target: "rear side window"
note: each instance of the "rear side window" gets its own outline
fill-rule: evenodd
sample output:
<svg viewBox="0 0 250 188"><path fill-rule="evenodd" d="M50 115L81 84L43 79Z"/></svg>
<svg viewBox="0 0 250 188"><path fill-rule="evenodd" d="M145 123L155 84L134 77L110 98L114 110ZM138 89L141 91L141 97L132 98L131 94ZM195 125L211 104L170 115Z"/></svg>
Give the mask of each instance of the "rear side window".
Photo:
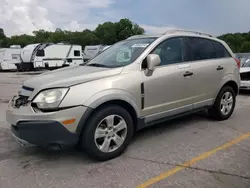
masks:
<svg viewBox="0 0 250 188"><path fill-rule="evenodd" d="M190 61L203 60L212 59L216 58L216 52L213 44L211 40L195 37L188 37L188 45L189 59Z"/></svg>
<svg viewBox="0 0 250 188"><path fill-rule="evenodd" d="M222 58L231 57L231 56L227 50L221 43L214 41L213 42L215 49L217 58Z"/></svg>

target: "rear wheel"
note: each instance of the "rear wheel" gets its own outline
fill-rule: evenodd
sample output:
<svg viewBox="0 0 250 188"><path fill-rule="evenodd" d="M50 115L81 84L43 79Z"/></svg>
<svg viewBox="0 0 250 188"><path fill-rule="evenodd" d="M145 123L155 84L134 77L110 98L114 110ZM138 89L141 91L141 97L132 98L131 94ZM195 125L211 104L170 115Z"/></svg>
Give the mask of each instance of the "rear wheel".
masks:
<svg viewBox="0 0 250 188"><path fill-rule="evenodd" d="M97 110L90 118L87 123L83 131L81 140L81 144L86 153L91 157L97 160L102 161L108 160L117 157L123 153L127 147L131 140L133 135L133 123L132 119L130 115L126 110L121 107L114 105L110 106L106 106Z"/></svg>
<svg viewBox="0 0 250 188"><path fill-rule="evenodd" d="M209 115L213 118L220 121L228 119L232 114L234 110L236 101L236 96L235 92L232 87L228 86L226 86L222 88L215 101L214 104L210 110L209 108Z"/></svg>

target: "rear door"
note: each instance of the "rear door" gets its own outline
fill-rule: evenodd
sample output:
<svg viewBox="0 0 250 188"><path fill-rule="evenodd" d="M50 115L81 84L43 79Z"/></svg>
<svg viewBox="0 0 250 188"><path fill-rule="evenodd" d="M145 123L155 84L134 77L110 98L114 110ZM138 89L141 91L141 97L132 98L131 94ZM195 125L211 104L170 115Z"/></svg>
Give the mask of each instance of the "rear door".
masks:
<svg viewBox="0 0 250 188"><path fill-rule="evenodd" d="M192 85L194 108L198 108L212 104L215 94L220 86L220 82L223 74L223 68L221 65L221 60L217 58L217 53L213 41L209 39L200 37L187 37L188 45L188 55L189 59L192 63L192 70L193 74Z"/></svg>

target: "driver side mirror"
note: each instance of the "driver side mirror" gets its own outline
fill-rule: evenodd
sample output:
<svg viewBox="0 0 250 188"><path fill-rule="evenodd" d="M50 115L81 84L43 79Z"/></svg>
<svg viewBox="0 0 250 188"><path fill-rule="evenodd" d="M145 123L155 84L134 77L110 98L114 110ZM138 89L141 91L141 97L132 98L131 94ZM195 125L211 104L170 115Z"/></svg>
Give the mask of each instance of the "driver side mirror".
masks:
<svg viewBox="0 0 250 188"><path fill-rule="evenodd" d="M153 71L156 66L160 65L161 61L160 57L158 56L160 55L154 54L149 54L147 57L147 69L151 71Z"/></svg>
<svg viewBox="0 0 250 188"><path fill-rule="evenodd" d="M147 65L147 70L146 68L145 73L147 76L151 76L155 67L159 65L160 65L161 61L160 57L158 56L160 55L154 54L149 54L146 59Z"/></svg>

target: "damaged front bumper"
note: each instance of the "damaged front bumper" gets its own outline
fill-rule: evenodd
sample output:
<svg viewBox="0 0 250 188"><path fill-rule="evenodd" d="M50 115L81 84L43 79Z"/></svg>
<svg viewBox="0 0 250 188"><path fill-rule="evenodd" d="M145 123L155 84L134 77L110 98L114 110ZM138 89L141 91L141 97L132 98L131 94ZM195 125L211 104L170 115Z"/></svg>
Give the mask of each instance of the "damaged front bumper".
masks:
<svg viewBox="0 0 250 188"><path fill-rule="evenodd" d="M248 81L244 81L242 80L240 84L240 89L250 89L250 80Z"/></svg>

